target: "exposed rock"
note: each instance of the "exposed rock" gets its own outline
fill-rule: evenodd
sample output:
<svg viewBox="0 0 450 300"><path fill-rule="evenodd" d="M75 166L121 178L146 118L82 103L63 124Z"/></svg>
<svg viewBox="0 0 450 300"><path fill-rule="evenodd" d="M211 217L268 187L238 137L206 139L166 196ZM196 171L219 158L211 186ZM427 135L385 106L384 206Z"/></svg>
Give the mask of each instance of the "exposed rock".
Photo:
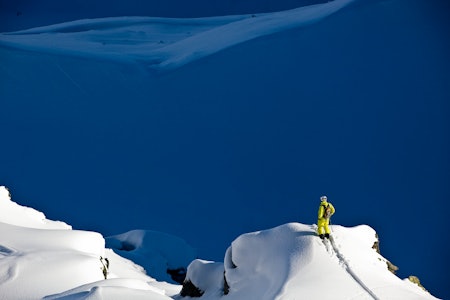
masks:
<svg viewBox="0 0 450 300"><path fill-rule="evenodd" d="M167 274L169 274L174 281L181 284L183 283L186 277L186 272L187 272L186 268L182 267L180 268L172 269L168 268L167 270Z"/></svg>
<svg viewBox="0 0 450 300"><path fill-rule="evenodd" d="M224 295L228 295L230 288L230 287L227 281L226 277L226 273L224 270L224 282L223 291Z"/></svg>
<svg viewBox="0 0 450 300"><path fill-rule="evenodd" d="M189 296L190 297L200 297L205 293L202 291L197 287L189 280L187 280L183 282L182 291L181 289L180 295L183 297Z"/></svg>
<svg viewBox="0 0 450 300"><path fill-rule="evenodd" d="M394 274L396 274L396 270L397 272L399 268L395 265L391 263L391 262L387 260L386 262L387 264L388 270Z"/></svg>
<svg viewBox="0 0 450 300"><path fill-rule="evenodd" d="M386 262L388 270L394 274L398 271L399 268L395 265L389 261L387 259ZM379 238L378 234L376 234L376 241L375 241L373 246L372 247L377 253L381 255L380 249L380 245Z"/></svg>
<svg viewBox="0 0 450 300"><path fill-rule="evenodd" d="M376 242L375 240L373 247L372 245L373 250L374 248L378 254L382 254L380 252L379 241L379 237L377 233L376 234Z"/></svg>
<svg viewBox="0 0 450 300"><path fill-rule="evenodd" d="M419 287L428 292L425 287L421 284L419 278L415 276L412 275L408 277L408 280L419 286ZM399 269L399 267L398 267L392 263L390 261L386 260L386 263L389 271L393 273L395 275L396 273ZM377 253L381 254L380 252L379 237L377 233L376 236L377 239L372 247L374 249L375 249Z"/></svg>
<svg viewBox="0 0 450 300"><path fill-rule="evenodd" d="M161 232L149 230L133 230L121 234L105 238L106 247L112 249L120 255L131 260L145 269L148 275L159 281L182 284L185 278L187 267L191 261L196 258L196 250L181 238Z"/></svg>
<svg viewBox="0 0 450 300"><path fill-rule="evenodd" d="M427 291L428 292L424 286L422 285L418 277L416 276L414 276L412 275L407 278L412 282L417 285L425 291Z"/></svg>
<svg viewBox="0 0 450 300"><path fill-rule="evenodd" d="M227 250L225 256L224 265L225 263L225 269L236 269L237 267L235 263L233 262L232 251L232 247L230 246ZM225 295L229 294L230 288L230 286L227 280L226 275L226 270L225 270L223 275L224 279L223 291L224 295Z"/></svg>

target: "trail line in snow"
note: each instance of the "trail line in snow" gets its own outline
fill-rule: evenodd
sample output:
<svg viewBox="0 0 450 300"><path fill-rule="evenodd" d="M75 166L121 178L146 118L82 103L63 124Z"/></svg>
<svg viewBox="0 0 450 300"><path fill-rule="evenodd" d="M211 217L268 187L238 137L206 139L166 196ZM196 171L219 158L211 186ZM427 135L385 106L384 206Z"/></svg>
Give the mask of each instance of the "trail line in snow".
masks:
<svg viewBox="0 0 450 300"><path fill-rule="evenodd" d="M60 72L75 86L84 94L87 96L89 96L79 84L58 64L56 62L55 65Z"/></svg>
<svg viewBox="0 0 450 300"><path fill-rule="evenodd" d="M380 300L369 287L367 287L364 283L350 267L349 264L345 258L339 250L339 249L336 245L333 237L331 235L330 237L330 241L333 248L340 262L344 265L345 269L350 276L375 300Z"/></svg>

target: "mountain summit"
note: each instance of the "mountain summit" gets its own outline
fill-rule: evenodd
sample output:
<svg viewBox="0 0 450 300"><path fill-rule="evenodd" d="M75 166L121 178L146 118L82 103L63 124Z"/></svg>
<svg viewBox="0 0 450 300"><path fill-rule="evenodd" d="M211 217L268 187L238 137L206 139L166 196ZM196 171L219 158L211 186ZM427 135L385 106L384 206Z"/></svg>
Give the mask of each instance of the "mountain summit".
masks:
<svg viewBox="0 0 450 300"><path fill-rule="evenodd" d="M237 238L227 250L224 264L198 260L191 263L181 295L201 295L202 299L295 299L299 297L306 299L436 299L407 280L401 280L388 270L388 261L377 252L374 246L377 242L376 232L370 227L365 225L350 228L334 225L331 241L321 241L316 234L316 226L296 223L290 223L267 230L244 234Z"/></svg>
<svg viewBox="0 0 450 300"><path fill-rule="evenodd" d="M220 262L231 242L241 234L296 221L309 224L315 223L319 192L328 194L338 210L333 223L345 225L371 224L381 236L383 254L400 266L400 279L416 273L433 295L450 300L446 273L450 260L445 245L448 230L436 214L436 203L447 196L450 144L450 70L447 1L397 0L248 0L164 0L170 14L158 14L161 1L128 0L119 5L106 0L84 1L21 0L3 4L0 10L0 96L2 139L0 154L0 184L9 186L17 199L79 229L99 231L103 234L87 233L59 223L52 223L31 210L25 219L1 210L17 228L2 231L1 298L5 290L37 296L107 293L112 285L132 286L121 279L137 277L143 283L184 279L188 265L195 257ZM322 245L337 259L344 258L345 275L362 281L362 295L379 297L380 292L361 275L344 249L339 229L335 227L335 245ZM236 249L232 249L232 260L238 267L229 270L219 263L207 264L226 276L223 283L213 278L219 293L232 297L240 292L232 276L244 267L235 260ZM52 249L73 249L79 259L63 273L53 271L64 265ZM195 279L193 264L188 276L194 289L207 298L211 287ZM170 240L173 246L185 244L154 230L182 237L196 248L159 245ZM32 260L48 267L37 278L28 266ZM105 280L101 257L109 259L110 269ZM198 13L202 3L215 8L215 13ZM167 298L180 293L180 285L170 285L175 291L160 294ZM28 226L39 226L24 230L22 221L33 215ZM48 257L48 251L52 252L53 270L49 260L31 259ZM187 7L196 14L176 14ZM188 250L183 258L172 248ZM92 282L92 278L108 284L107 288ZM30 281L41 287L39 293L32 289ZM19 232L23 232L24 240L18 245ZM162 255L149 262L154 252ZM52 282L68 282L63 287Z"/></svg>
<svg viewBox="0 0 450 300"><path fill-rule="evenodd" d="M364 225L350 228L334 225L332 239L324 242L317 237L315 225L295 223L285 224L271 229L244 234L235 239L227 250L223 263L196 259L190 263L183 286L161 282L147 275L152 272L118 255L110 249L105 248L105 240L99 233L75 230L64 223L47 220L42 213L30 208L23 207L12 201L6 188L0 186L0 279L1 299L108 299L112 297L134 299L182 299L197 298L213 300L226 299L294 299L298 298L315 299L437 299L408 280L401 280L389 271L387 261L373 248L377 241L376 233L371 227ZM127 245L132 245L133 236L142 238L146 234L146 242L133 249L140 251L131 256L142 260L146 258L139 254L147 254L146 260L154 262L148 266L164 264L169 267L168 256L172 261L184 261L191 248L178 238L162 234L134 231L121 236L112 237L116 241L127 241ZM108 262L108 270L104 269L104 257ZM109 275L103 280L102 269ZM162 255L158 248L172 255ZM166 245L172 245L173 249L169 249Z"/></svg>

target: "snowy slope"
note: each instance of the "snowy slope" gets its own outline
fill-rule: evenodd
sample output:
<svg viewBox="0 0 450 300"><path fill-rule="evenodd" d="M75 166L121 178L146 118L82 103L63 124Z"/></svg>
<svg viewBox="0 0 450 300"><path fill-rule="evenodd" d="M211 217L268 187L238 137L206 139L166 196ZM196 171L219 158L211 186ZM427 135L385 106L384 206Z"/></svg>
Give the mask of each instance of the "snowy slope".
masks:
<svg viewBox="0 0 450 300"><path fill-rule="evenodd" d="M200 43L198 44L194 43L195 39L190 39L190 36L185 38L184 37L190 34L197 37L199 41L206 42L207 44L208 41L203 34L220 27L222 30L229 31L227 30L233 27L226 27L230 24L239 24L237 22L241 22L240 24L245 25L250 21L255 22L257 18L251 18L251 16L235 16L231 17L227 17L203 19L191 20L187 20L188 24L180 23L176 24L176 23L184 20L164 19L160 19L161 23L161 27L154 25L158 20L156 19L140 18L121 18L113 19L91 20L86 20L58 25L42 28L36 30L26 31L19 34L5 34L0 37L0 43L5 46L17 47L23 49L35 51L35 50L50 53L55 53L63 55L68 54L106 59L133 61L140 61L154 69L166 69L175 67L204 56L211 52L201 52L195 53L196 49L195 47L200 47ZM60 66L56 63L61 63L62 65L61 69L55 77L62 77L64 80L64 75L66 75L67 79L73 81L74 86L69 89L67 94L76 95L76 90L74 87L79 88L81 92L89 92L101 90L97 86L91 87L96 84L101 85L96 82L92 85L86 84L83 80L85 77L84 73L77 74L78 68L74 71L67 67L67 65L71 64L66 61L59 62L57 56L48 59L49 56L42 55L43 59L38 55L34 56L23 55L18 51L17 60L15 55L11 60L13 63L17 63L19 69L15 69L16 65L14 65L14 72L4 65L10 65L12 62L4 62L3 69L12 74L10 77L17 81L3 81L8 83L12 82L14 83L12 91L21 89L21 85L14 85L18 82L26 81L22 79L28 79L27 72L23 72L20 65L17 61L26 61L22 64L25 64L31 61L33 66L38 65L38 69L46 70L50 74L55 68ZM29 77L38 77L45 78L40 81L33 78L29 82L37 82L42 85L42 89L48 89L52 92L50 92L48 96L52 96L51 93L55 91L55 85L62 90L67 88L57 80L52 80L54 77L48 76L51 80L53 87L50 88L41 82L46 80L45 76L37 76L32 72L28 72L30 73ZM132 90L136 85L131 82L137 77L127 71L126 76L126 80L120 81L127 89ZM326 6L316 6L303 9L303 11L311 13L312 16L323 16L318 9L320 7L324 8L326 7L330 8L332 6L328 5ZM41 119L39 118L46 119L47 115L40 116L39 113L35 113L33 110L29 110L30 112L23 111L20 115L24 115L24 119L31 117L32 118ZM224 44L222 44L212 50L208 48L209 50L214 51L222 49L228 45L233 45L234 41L230 39ZM93 93L89 101L101 99L102 93ZM58 113L49 112L49 116L51 114L57 118L59 116L63 119L67 117L59 111ZM109 77L105 75L112 69L116 69L112 68L105 71L105 69L97 68L102 71L107 79L105 81L109 80L114 76ZM48 221L38 216L37 221L30 221L39 224L43 222L44 224ZM283 29L282 27L278 27L279 23L277 23L283 20L276 19L278 20L272 24L273 28ZM297 21L306 22L301 24L307 24L306 19L307 14L302 16ZM117 128L108 124L104 127L111 127L115 137ZM92 116L96 115L99 112L94 109L92 113L88 113L85 115ZM173 59L177 63L173 65L165 65L166 62L169 62ZM266 29L257 32L260 32L257 34L266 34L270 32ZM194 56L183 56L184 51L185 49L187 54L193 52ZM176 45L185 45L177 49L167 46ZM11 249L4 247L4 253L11 253ZM14 97L7 98L13 102L20 102ZM26 92L33 95L32 83L29 86L31 91L26 91ZM207 39L214 39L216 35L210 34ZM117 118L117 115L114 110L111 118ZM342 1L334 1L334 6L338 3L345 3ZM57 94L56 99L66 99ZM227 40L231 36L224 35L224 40ZM184 28L178 35L176 30L180 30L180 28ZM229 240L227 239L222 239L223 234L218 236L220 236L219 240ZM249 33L244 40L252 37ZM135 94L131 93L125 96L130 97ZM69 182L65 178L60 181L63 182ZM199 25L197 28L195 21L199 21ZM46 65L46 59L52 62ZM174 82L170 82L167 86L172 86ZM235 36L238 37L239 30L237 30ZM113 81L112 85L117 84L118 81ZM93 68L97 67L97 64L93 63ZM77 129L72 131L79 130L79 124L77 124ZM129 112L124 106L124 112ZM9 88L8 91L3 93L9 95ZM298 12L301 10L293 10L292 12ZM118 90L114 90L109 94L112 94ZM11 79L8 76L3 76L7 79ZM192 28L185 31L183 30L186 28ZM14 146L12 151L17 151ZM184 44L178 44L185 40ZM17 95L13 91L11 95ZM135 118L135 112L133 112L133 118ZM19 120L13 120L20 124ZM9 219L12 220L17 219L14 217ZM138 88L136 93L141 92ZM157 155L155 160L160 159ZM98 27L95 23L101 24ZM117 265L113 264L112 269ZM260 17L263 15L258 15L255 17ZM314 17L314 21L319 19ZM86 66L81 64L81 68ZM147 187L147 182L145 182L145 187ZM36 63L36 61L43 62L41 63ZM262 22L257 26L261 25L262 29ZM105 27L101 27L103 23ZM195 56L200 53L202 55ZM81 108L85 108L82 104ZM76 109L75 113L79 113ZM110 113L108 109L106 113ZM50 126L54 126L53 122ZM100 156L104 156L102 152ZM71 174L74 170L70 170ZM55 227L59 227L59 225L55 225ZM226 231L230 231L228 227ZM213 266L217 266L216 262ZM289 18L284 19L289 21ZM99 71L96 75L102 72ZM14 126L17 124L14 121ZM161 173L156 175L161 176ZM55 60L57 62L52 64ZM88 77L86 81L90 80ZM84 115L80 113L77 115ZM150 26L149 23L153 23ZM148 42L150 44L144 44ZM46 107L44 104L42 107ZM67 109L68 112L71 109ZM12 121L8 125L13 123ZM74 147L71 144L70 147ZM440 274L437 271L436 274Z"/></svg>
<svg viewBox="0 0 450 300"><path fill-rule="evenodd" d="M315 227L297 223L290 223L271 229L242 235L235 240L227 251L224 265L200 260L194 261L188 269L188 279L203 292L202 299L264 299L410 299L437 299L408 281L400 279L387 270L386 260L371 248L376 240L376 232L367 225L350 228L333 225L333 235L335 239L333 245L325 246L315 234ZM229 288L228 294L224 297L224 275Z"/></svg>
<svg viewBox="0 0 450 300"><path fill-rule="evenodd" d="M315 226L290 223L272 229L244 234L237 238L226 251L224 263L196 259L189 265L186 283L190 282L202 292L202 299L294 299L298 298L315 299L437 299L406 280L402 281L387 270L386 260L372 248L376 238L375 231L367 226L348 228L333 226L334 242L325 244L315 235ZM180 294L180 286L157 281L146 275L143 268L105 248L105 241L99 233L72 230L62 223L47 220L43 214L29 208L22 207L11 201L9 194L4 187L0 187L0 284L0 299L178 299L189 297L184 286ZM145 231L133 231L112 238L112 244L125 241L140 251L140 260L167 264L167 257L160 253L170 253L180 265L187 257L182 255L177 257L176 253L185 253L186 243L168 235L149 232L156 246L145 242ZM107 257L110 262L108 280L103 279L100 257ZM32 228L30 220L47 224ZM12 217L16 220L15 225L7 223ZM326 290L319 288L326 283ZM158 254L157 248L165 250ZM55 229L55 223L61 227Z"/></svg>
<svg viewBox="0 0 450 300"><path fill-rule="evenodd" d="M14 202L13 201L0 201L0 212L2 213L2 217L1 222L13 225L32 228L43 229L71 229L71 226L66 224L62 222L48 220L43 213L36 210L32 208L26 207L21 206ZM10 195L8 190L4 187L0 187L0 199L10 199Z"/></svg>
<svg viewBox="0 0 450 300"><path fill-rule="evenodd" d="M124 299L130 297L134 299L170 299L168 295L176 294L179 290L179 286L159 282L146 275L143 268L117 255L111 249L105 249L105 240L99 233L73 230L64 223L51 221L45 218L44 214L30 208L20 206L11 201L8 191L0 186L0 300L23 299L59 299L69 295L74 295L74 299L111 299L112 296ZM100 256L109 258L110 263L108 279L104 281Z"/></svg>
<svg viewBox="0 0 450 300"><path fill-rule="evenodd" d="M332 14L354 1L352 0L336 0L327 3L312 5L286 11L254 15L250 15L185 19L154 18L136 17L123 17L76 21L26 30L0 35L0 44L35 51L40 51L58 54L85 56L123 61L138 61L153 69L172 69L240 43L262 36L293 28L307 25L320 20Z"/></svg>

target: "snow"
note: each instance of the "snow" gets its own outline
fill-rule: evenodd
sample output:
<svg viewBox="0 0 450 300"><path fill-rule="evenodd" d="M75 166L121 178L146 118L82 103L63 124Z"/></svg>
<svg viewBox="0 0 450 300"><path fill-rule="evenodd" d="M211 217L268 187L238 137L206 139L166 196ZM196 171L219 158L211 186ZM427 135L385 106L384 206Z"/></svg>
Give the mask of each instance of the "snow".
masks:
<svg viewBox="0 0 450 300"><path fill-rule="evenodd" d="M14 202L8 201L0 201L0 210L2 213L2 222L13 225L16 225L24 227L46 229L71 229L71 226L59 221L52 221L47 219L43 213L36 210L32 208L21 206ZM10 195L9 191L4 187L0 189L0 199L9 199ZM18 214L22 217L17 218Z"/></svg>
<svg viewBox="0 0 450 300"><path fill-rule="evenodd" d="M197 257L196 250L186 243L183 239L167 234L159 232L147 230L134 230L129 232L106 238L107 247L114 249L118 254L140 264L147 272L151 276L165 281L172 282L171 278L167 272L167 269L174 270L180 269L184 271L191 261Z"/></svg>
<svg viewBox="0 0 450 300"><path fill-rule="evenodd" d="M235 240L227 251L222 269L217 266L205 268L211 262L195 261L189 266L187 278L194 283L199 282L203 284L208 278L208 284L197 286L205 292L201 299L220 299L223 294L223 271L230 288L229 294L223 299L295 299L300 296L306 299L437 299L416 286L406 283L387 270L386 260L372 248L376 238L375 231L369 226L359 226L352 228L333 225L334 247L328 250L315 234L315 226L296 223L290 223L270 229L242 235Z"/></svg>
<svg viewBox="0 0 450 300"><path fill-rule="evenodd" d="M223 263L204 260L200 259L195 259L189 266L187 276L186 278L202 291L207 292L201 297L207 299L208 297L217 298L223 295L224 277L224 270Z"/></svg>
<svg viewBox="0 0 450 300"><path fill-rule="evenodd" d="M72 230L65 223L52 221L45 218L44 214L33 209L21 206L11 200L9 193L5 187L0 187L0 291L0 299L58 299L70 296L70 299L123 299L129 297L136 299L170 299L168 295L176 294L179 290L179 286L157 281L153 278L146 275L143 268L105 248L105 241L102 235L95 232ZM110 261L111 266L109 271L108 280L104 280L100 256L107 257Z"/></svg>
<svg viewBox="0 0 450 300"><path fill-rule="evenodd" d="M376 233L371 227L364 225L350 228L334 225L331 246L327 248L315 233L315 225L289 223L270 229L244 234L235 239L225 253L224 263L195 259L195 251L181 239L167 234L152 231L136 230L108 238L110 244L123 251L114 251L105 247L105 240L100 233L86 231L72 230L66 224L45 219L44 215L34 209L23 207L12 201L5 187L0 188L0 228L0 299L183 299L180 295L181 286L165 282L167 275L162 274L165 267L182 267L190 260L186 278L203 292L202 299L294 299L299 296L310 299L437 299L415 285L402 280L387 270L386 259L371 248L376 240ZM110 260L108 279L103 279L101 256ZM147 275L143 267L138 265L135 261L142 262L150 270L163 278L158 280ZM30 228L31 220L39 220L39 228ZM118 254L123 254L136 261L123 258ZM229 289L225 295L225 278ZM326 284L326 292L318 286ZM50 230L41 224L49 224ZM55 230L55 224L61 226Z"/></svg>
<svg viewBox="0 0 450 300"><path fill-rule="evenodd" d="M131 279L109 279L111 280L95 282L81 286L59 294L47 296L43 299L67 299L64 297L72 297L69 299L124 299L128 298L137 299L156 299L169 299L165 295L165 291L154 287L141 280Z"/></svg>
<svg viewBox="0 0 450 300"><path fill-rule="evenodd" d="M336 0L330 2L302 7L285 11L253 15L242 15L219 17L180 19L140 17L121 17L76 21L15 32L0 35L0 45L15 47L32 51L41 51L56 54L72 55L120 61L137 61L152 69L161 70L173 69L232 46L252 39L297 27L305 26L318 21L336 12L354 1L352 0Z"/></svg>
<svg viewBox="0 0 450 300"><path fill-rule="evenodd" d="M48 220L43 213L31 208L21 206L11 200L8 191L2 187L0 193L0 299L178 299L181 286L168 283L169 279L163 269L183 267L191 261L186 277L205 292L201 299L294 299L298 297L312 299L437 299L406 280L402 280L387 270L386 259L371 249L375 239L375 231L367 225L350 228L334 225L333 230L334 243L327 247L315 236L315 226L292 223L266 230L244 234L237 238L226 251L223 263L194 259L197 253L181 239L162 233L146 230L137 230L106 238L95 232L76 230L64 222ZM154 70L170 70L248 40L316 22L338 11L353 1L337 0L331 2L275 13L192 19L174 19L129 17L83 20L0 35L0 45L33 51L139 63ZM103 279L99 256L108 258L111 263L107 281ZM227 297L223 295L224 275L231 289ZM326 294L321 287L326 284Z"/></svg>

